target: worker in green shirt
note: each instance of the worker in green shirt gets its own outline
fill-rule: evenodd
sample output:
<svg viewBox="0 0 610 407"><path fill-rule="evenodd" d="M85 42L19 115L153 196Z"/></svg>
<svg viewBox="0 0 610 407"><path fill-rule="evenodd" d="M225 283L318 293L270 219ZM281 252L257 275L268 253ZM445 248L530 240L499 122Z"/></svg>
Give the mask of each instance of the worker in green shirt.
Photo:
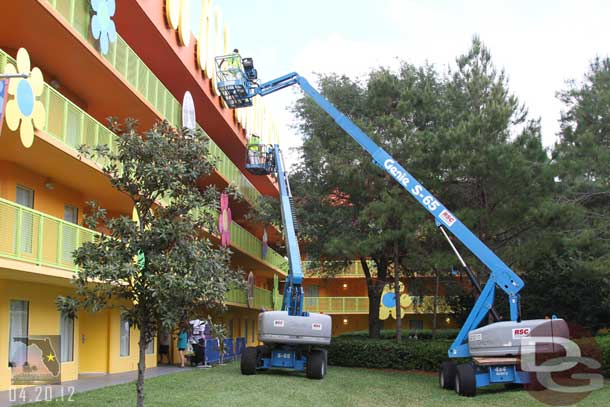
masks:
<svg viewBox="0 0 610 407"><path fill-rule="evenodd" d="M226 61L226 70L237 80L241 74L242 70L241 65L241 59L238 48L234 49L232 54L227 57L224 61Z"/></svg>
<svg viewBox="0 0 610 407"><path fill-rule="evenodd" d="M248 141L247 149L248 147L248 156L250 164L260 164L260 137L253 133Z"/></svg>

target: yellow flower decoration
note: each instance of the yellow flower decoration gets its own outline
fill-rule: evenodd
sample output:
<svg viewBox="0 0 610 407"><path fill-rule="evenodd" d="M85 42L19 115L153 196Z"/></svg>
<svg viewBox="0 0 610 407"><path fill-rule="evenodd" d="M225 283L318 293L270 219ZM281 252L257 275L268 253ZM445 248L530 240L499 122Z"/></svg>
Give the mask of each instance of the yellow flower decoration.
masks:
<svg viewBox="0 0 610 407"><path fill-rule="evenodd" d="M12 64L8 63L5 68L5 73L13 74L16 73L29 73L30 77L25 79L21 78L14 78L10 79L8 90L8 94L15 97L8 101L6 107L6 121L10 130L15 131L19 128L22 144L27 148L32 146L34 139L34 127L37 129L43 129L45 124L46 118L45 108L41 101L35 99L42 95L44 82L42 73L38 67L31 69L29 54L24 48L19 48L17 55L17 70Z"/></svg>
<svg viewBox="0 0 610 407"><path fill-rule="evenodd" d="M394 289L387 284L382 293L379 312L379 318L382 320L386 320L391 315L396 320L396 311L395 307L396 305ZM400 295L400 306L403 311L410 306L412 302L411 297L404 293ZM399 284L400 290L398 291L402 292L404 288L402 283ZM404 317L405 312L401 312L401 318Z"/></svg>
<svg viewBox="0 0 610 407"><path fill-rule="evenodd" d="M190 42L191 26L190 0L166 0L165 5L166 13L166 17L169 24L174 30L178 30L181 45L188 46Z"/></svg>

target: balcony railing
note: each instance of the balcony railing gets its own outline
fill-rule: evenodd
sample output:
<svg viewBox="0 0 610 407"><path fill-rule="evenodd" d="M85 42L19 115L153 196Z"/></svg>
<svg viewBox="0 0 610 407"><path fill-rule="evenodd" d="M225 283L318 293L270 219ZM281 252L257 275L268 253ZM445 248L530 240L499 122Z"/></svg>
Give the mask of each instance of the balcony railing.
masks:
<svg viewBox="0 0 610 407"><path fill-rule="evenodd" d="M310 261L305 261L302 263L303 271L306 277L322 277L326 276L339 277L364 277L363 269L360 261L353 261L345 268L337 271L325 270L314 262ZM375 264L372 260L366 260L372 275L375 276L377 270Z"/></svg>
<svg viewBox="0 0 610 407"><path fill-rule="evenodd" d="M369 301L368 297L306 297L304 303L305 310L311 312L321 312L331 314L368 314L369 310ZM428 296L420 297L414 296L409 297L408 306L401 309L404 314L429 314L433 312L434 296ZM451 311L442 297L437 298L437 313L445 313Z"/></svg>
<svg viewBox="0 0 610 407"><path fill-rule="evenodd" d="M74 149L83 144L93 147L100 144L106 144L111 150L116 151L116 135L50 86L45 83L41 100L45 107L46 113L46 122L43 131ZM284 258L270 248L264 260L262 256L262 242L234 221L231 225L232 241L233 245L251 256L257 258L282 271L286 269L286 262ZM210 147L210 154L217 158L217 165L223 165L232 172L231 166L225 163L231 162L212 141ZM15 63L14 59L0 49L0 72L3 72L7 62ZM241 184L250 188L258 193L250 184ZM103 165L102 160L97 160L98 164ZM235 170L240 171L234 166Z"/></svg>
<svg viewBox="0 0 610 407"><path fill-rule="evenodd" d="M146 100L165 118L176 127L181 126L181 104L162 83L119 35L117 41L111 44L107 55L102 55L141 96ZM89 0L47 0L83 38L87 42L97 48L97 41L91 36L90 25L91 18ZM210 138L210 153L216 160L216 165L219 171L228 182L235 186L238 190L250 204L254 204L260 195L258 191L231 160L226 155Z"/></svg>
<svg viewBox="0 0 610 407"><path fill-rule="evenodd" d="M259 287L254 287L254 308L260 309L265 308L266 310L270 310L273 308L273 304L272 300L273 292ZM232 289L227 292L226 298L226 302L239 305L248 306L246 290L244 289Z"/></svg>
<svg viewBox="0 0 610 407"><path fill-rule="evenodd" d="M44 266L48 266L73 271L77 270L72 257L72 253L85 242L93 241L97 233L88 229L25 207L0 198L0 256Z"/></svg>

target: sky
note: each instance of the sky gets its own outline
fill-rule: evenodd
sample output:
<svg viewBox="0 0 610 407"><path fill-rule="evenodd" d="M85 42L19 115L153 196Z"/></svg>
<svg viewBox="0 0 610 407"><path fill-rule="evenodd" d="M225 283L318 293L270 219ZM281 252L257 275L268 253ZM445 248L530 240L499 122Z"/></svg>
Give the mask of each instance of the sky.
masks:
<svg viewBox="0 0 610 407"><path fill-rule="evenodd" d="M345 74L353 78L364 78L371 69L381 66L396 68L401 60L414 64L433 63L442 74L455 65L455 58L468 50L473 36L478 35L491 52L493 61L497 68L505 70L509 80L509 88L529 110L530 118L541 118L543 145L551 148L557 139L561 106L555 92L566 88L566 81L572 79L580 81L594 56L610 56L610 1L594 0L309 0L213 0L221 8L224 21L229 26L231 48L238 47L242 56L253 57L261 82L295 71L315 83L315 73L332 73ZM287 89L264 97L281 129L281 142L284 151L301 145L300 137L294 126L296 120L290 109L299 95L296 89ZM285 158L292 165L298 157L294 151Z"/></svg>

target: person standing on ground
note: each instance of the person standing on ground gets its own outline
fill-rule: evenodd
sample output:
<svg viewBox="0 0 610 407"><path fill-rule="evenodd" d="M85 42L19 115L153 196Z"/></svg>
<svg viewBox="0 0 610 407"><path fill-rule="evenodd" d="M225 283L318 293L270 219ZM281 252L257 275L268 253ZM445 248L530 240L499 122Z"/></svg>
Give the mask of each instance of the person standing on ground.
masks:
<svg viewBox="0 0 610 407"><path fill-rule="evenodd" d="M163 357L164 355L167 361L167 365L171 363L169 355L169 349L171 340L171 336L167 330L163 330L159 336L159 364L163 363Z"/></svg>
<svg viewBox="0 0 610 407"><path fill-rule="evenodd" d="M181 367L183 368L185 364L185 352L187 347L188 339L188 331L186 327L186 323L182 322L180 330L178 337L178 348L180 356L181 362Z"/></svg>

